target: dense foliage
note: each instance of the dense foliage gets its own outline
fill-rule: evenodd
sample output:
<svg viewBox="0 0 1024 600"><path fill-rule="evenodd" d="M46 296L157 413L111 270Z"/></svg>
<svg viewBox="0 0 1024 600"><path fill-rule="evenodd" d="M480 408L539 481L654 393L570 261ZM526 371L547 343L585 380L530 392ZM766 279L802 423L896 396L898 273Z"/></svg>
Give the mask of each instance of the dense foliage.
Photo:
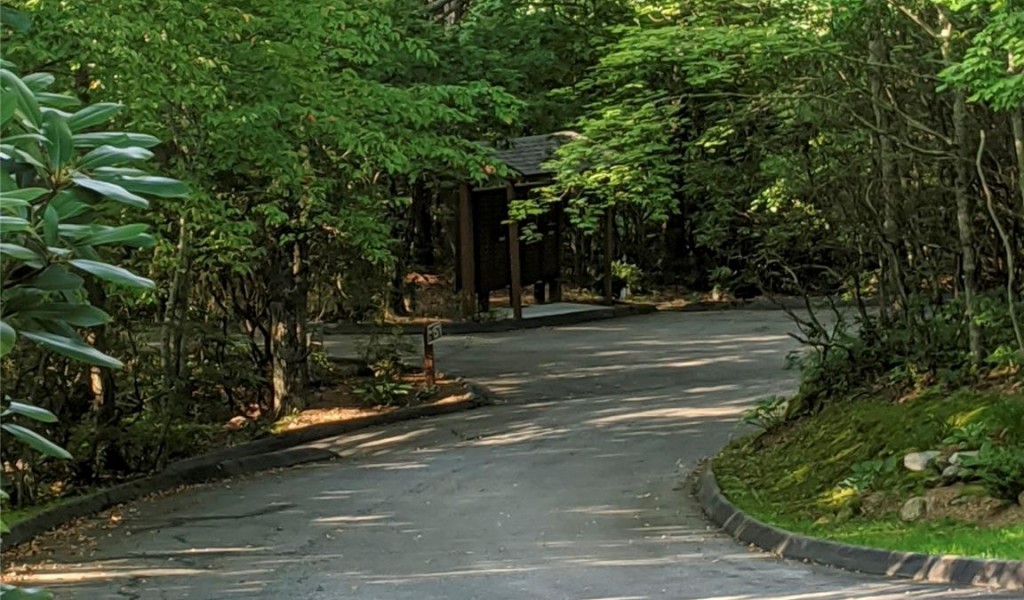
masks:
<svg viewBox="0 0 1024 600"><path fill-rule="evenodd" d="M3 32L4 55L24 72L52 72L50 88L89 104L119 103L116 128L156 136L118 140L120 159L149 159L193 190L189 197L157 202L135 217L149 227L148 248L110 253L140 281L157 282L149 292L86 285L90 302L114 321L69 322L66 329L100 324L87 338L96 351L122 357L124 370L98 365L88 374L65 359L67 345L25 346L2 363L5 394L30 400L57 415L46 432L75 457L66 463L40 462L18 447L3 446L3 469L21 482L11 500L18 504L150 470L202 447L235 414L276 416L299 407L317 378L314 321L369 320L408 309L407 274L425 270L451 282L455 256L454 209L458 182L486 177L488 157L477 141L571 129L583 134L558 153L555 184L516 207L518 216L564 201L572 226L564 252L576 258L567 278L583 286L594 282L602 218L614 219L616 271L647 287L671 286L750 293L832 294L854 303L851 311L799 317L812 354L802 359L807 375L795 413L818 410L833 396L879 378L899 386L971 382L983 374L1016 375L1024 358L1020 320L1024 257L1024 12L1010 0L678 0L545 0L224 2L71 0L16 3L33 26ZM4 289L19 277L5 253ZM109 178L137 178L109 162Z"/></svg>

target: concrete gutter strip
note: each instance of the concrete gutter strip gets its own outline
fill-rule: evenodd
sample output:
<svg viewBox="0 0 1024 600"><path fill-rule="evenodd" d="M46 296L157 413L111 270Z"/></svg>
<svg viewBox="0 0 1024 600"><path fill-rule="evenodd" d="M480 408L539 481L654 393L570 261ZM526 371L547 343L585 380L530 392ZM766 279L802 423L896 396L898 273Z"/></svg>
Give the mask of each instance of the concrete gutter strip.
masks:
<svg viewBox="0 0 1024 600"><path fill-rule="evenodd" d="M734 538L787 559L802 560L869 574L903 577L932 583L973 585L1010 590L1024 590L1024 561L980 559L894 551L850 545L804 536L777 528L753 518L732 504L721 492L709 463L696 482L698 499L707 516Z"/></svg>
<svg viewBox="0 0 1024 600"><path fill-rule="evenodd" d="M407 408L344 422L319 424L261 439L173 463L161 472L68 500L10 526L10 531L2 536L2 549L6 550L76 519L94 514L116 505L183 485L201 483L306 463L333 459L338 456L330 450L300 446L307 443L372 427L479 408L493 403L493 395L483 387L468 383L469 393L461 400Z"/></svg>

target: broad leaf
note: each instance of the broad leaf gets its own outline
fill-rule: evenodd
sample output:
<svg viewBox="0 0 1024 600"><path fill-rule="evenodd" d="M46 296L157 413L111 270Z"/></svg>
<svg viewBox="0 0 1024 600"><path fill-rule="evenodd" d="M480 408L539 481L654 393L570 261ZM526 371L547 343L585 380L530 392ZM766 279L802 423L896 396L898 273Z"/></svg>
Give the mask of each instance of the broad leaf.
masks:
<svg viewBox="0 0 1024 600"><path fill-rule="evenodd" d="M38 92L36 95L37 99L41 106L46 107L73 109L81 105L81 101L76 98L62 94L46 92Z"/></svg>
<svg viewBox="0 0 1024 600"><path fill-rule="evenodd" d="M121 368L123 363L78 340L64 336L46 332L34 331L21 331L22 336L42 346L47 349L85 363L111 368Z"/></svg>
<svg viewBox="0 0 1024 600"><path fill-rule="evenodd" d="M31 224L26 220L22 218L5 215L0 215L0 234L29 231L31 228Z"/></svg>
<svg viewBox="0 0 1024 600"><path fill-rule="evenodd" d="M52 74L40 72L41 73L33 73L22 77L22 80L29 89L36 92L40 92L45 90L51 86L55 81L55 78Z"/></svg>
<svg viewBox="0 0 1024 600"><path fill-rule="evenodd" d="M138 208L147 209L149 205L147 200L137 195L130 192L119 185L97 180L81 175L76 175L71 178L75 184L83 188L93 191L113 200Z"/></svg>
<svg viewBox="0 0 1024 600"><path fill-rule="evenodd" d="M28 285L41 290L50 291L71 291L81 289L84 283L83 278L78 275L67 270L64 266L54 264L49 266L39 274L29 281Z"/></svg>
<svg viewBox="0 0 1024 600"><path fill-rule="evenodd" d="M43 133L47 140L46 146L48 155L48 165L51 171L57 172L69 161L73 153L73 145L71 131L65 119L53 112L45 112L43 116Z"/></svg>
<svg viewBox="0 0 1024 600"><path fill-rule="evenodd" d="M67 451L40 434L25 427L16 424L8 423L3 423L0 427L4 431L30 446L42 454L56 458L63 459L70 459L71 455ZM5 593L4 598L8 597Z"/></svg>
<svg viewBox="0 0 1024 600"><path fill-rule="evenodd" d="M153 157L153 153L141 147L134 147L120 148L108 145L104 145L94 149L81 158L77 168L88 170L135 161L145 161Z"/></svg>
<svg viewBox="0 0 1024 600"><path fill-rule="evenodd" d="M13 327L12 327L0 319L0 357L6 356L13 348L16 342L16 333Z"/></svg>
<svg viewBox="0 0 1024 600"><path fill-rule="evenodd" d="M3 411L2 416L7 416L11 414L17 414L40 422L49 423L53 423L57 421L56 416L48 410L43 408L28 404L12 401L7 409Z"/></svg>
<svg viewBox="0 0 1024 600"><path fill-rule="evenodd" d="M139 276L132 273L126 269L116 266L96 261L81 259L76 259L69 261L72 265L97 277L104 280L132 287L137 287L151 289L155 287L154 282L150 279Z"/></svg>
<svg viewBox="0 0 1024 600"><path fill-rule="evenodd" d="M158 197L171 198L188 196L190 191L187 185L180 181L174 179L149 175L135 176L121 176L109 177L104 174L94 173L94 178L117 184L131 192Z"/></svg>
<svg viewBox="0 0 1024 600"><path fill-rule="evenodd" d="M109 244L120 243L136 238L148 230L148 225L142 224L133 224L115 227L99 227L87 228L81 231L76 234L76 242L93 246Z"/></svg>
<svg viewBox="0 0 1024 600"><path fill-rule="evenodd" d="M88 133L77 133L73 135L73 141L76 148L93 148L105 145L117 147L130 147L134 146L146 148L154 147L160 143L158 138L147 134L114 132L92 132Z"/></svg>
<svg viewBox="0 0 1024 600"><path fill-rule="evenodd" d="M41 126L42 117L39 106L34 94L23 81L12 72L5 68L0 70L0 84L3 88L11 91L17 95L18 103L18 107L24 115L33 125L37 127Z"/></svg>
<svg viewBox="0 0 1024 600"><path fill-rule="evenodd" d="M43 215L43 224L44 240L48 246L56 246L59 238L58 236L59 218L57 212L53 206L47 206Z"/></svg>
<svg viewBox="0 0 1024 600"><path fill-rule="evenodd" d="M8 243L0 243L0 254L23 261L38 261L42 258L31 249L16 244Z"/></svg>
<svg viewBox="0 0 1024 600"><path fill-rule="evenodd" d="M113 103L98 103L81 109L68 119L68 124L72 131L78 131L101 124L109 120L118 112L122 109L122 105Z"/></svg>
<svg viewBox="0 0 1024 600"><path fill-rule="evenodd" d="M77 327L93 327L103 325L111 321L111 317L105 311L90 305L62 302L51 302L31 309L18 312L18 315L39 320L52 321L62 321Z"/></svg>

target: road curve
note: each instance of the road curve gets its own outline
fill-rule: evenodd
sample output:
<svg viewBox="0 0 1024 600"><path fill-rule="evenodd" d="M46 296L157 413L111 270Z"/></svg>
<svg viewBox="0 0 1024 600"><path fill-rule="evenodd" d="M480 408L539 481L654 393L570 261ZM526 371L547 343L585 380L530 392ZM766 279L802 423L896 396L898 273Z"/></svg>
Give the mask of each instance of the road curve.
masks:
<svg viewBox="0 0 1024 600"><path fill-rule="evenodd" d="M474 599L644 600L649 599L784 600L1005 598L976 588L953 589L875 578L781 560L747 549L709 527L682 483L692 468L733 436L738 415L758 397L793 389L793 373L782 370L785 354L795 348L786 316L775 312L736 311L715 313L666 313L566 327L443 339L436 348L440 367L486 384L506 401L499 406L363 432L317 443L345 450L347 458L198 487L131 506L115 528L93 522L85 540L44 546L33 581L53 588L58 598L83 599Z"/></svg>

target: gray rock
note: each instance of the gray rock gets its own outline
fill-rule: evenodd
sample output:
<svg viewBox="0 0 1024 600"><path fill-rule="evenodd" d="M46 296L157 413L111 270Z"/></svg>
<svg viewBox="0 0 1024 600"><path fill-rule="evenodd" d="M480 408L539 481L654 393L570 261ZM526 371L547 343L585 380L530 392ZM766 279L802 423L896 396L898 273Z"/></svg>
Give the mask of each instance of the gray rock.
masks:
<svg viewBox="0 0 1024 600"><path fill-rule="evenodd" d="M943 479L949 481L956 480L959 476L963 470L962 466L958 464L951 464L944 468L941 475Z"/></svg>
<svg viewBox="0 0 1024 600"><path fill-rule="evenodd" d="M949 461L951 465L960 465L963 458L968 457L975 457L980 453L977 451L961 451L955 453L951 455Z"/></svg>
<svg viewBox="0 0 1024 600"><path fill-rule="evenodd" d="M926 499L922 497L914 497L905 502L900 511L900 516L901 520L909 522L917 521L923 518L927 513L928 503Z"/></svg>
<svg viewBox="0 0 1024 600"><path fill-rule="evenodd" d="M938 451L925 451L923 452L916 452L908 454L904 457L904 465L909 471L921 472L926 470L934 463L941 453Z"/></svg>

